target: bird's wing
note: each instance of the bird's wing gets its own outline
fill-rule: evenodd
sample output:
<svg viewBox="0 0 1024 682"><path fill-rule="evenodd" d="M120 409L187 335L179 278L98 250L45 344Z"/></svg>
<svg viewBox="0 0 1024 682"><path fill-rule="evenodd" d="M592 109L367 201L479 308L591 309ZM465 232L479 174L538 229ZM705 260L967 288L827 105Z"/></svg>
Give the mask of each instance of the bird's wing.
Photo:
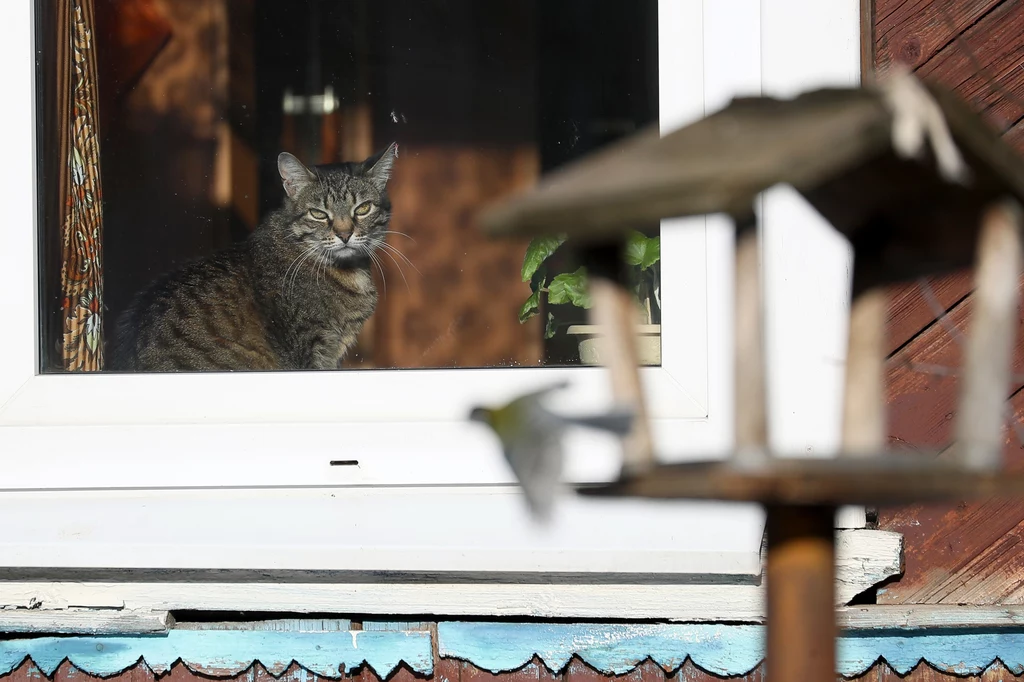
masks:
<svg viewBox="0 0 1024 682"><path fill-rule="evenodd" d="M633 411L626 408L617 408L600 415L572 417L563 417L564 421L574 425L603 430L622 436L626 435L631 431L635 416Z"/></svg>
<svg viewBox="0 0 1024 682"><path fill-rule="evenodd" d="M563 380L546 386L540 389L523 394L517 397L508 404L509 407L523 405L531 404L535 403L550 393L559 390L565 389L568 385L568 381Z"/></svg>
<svg viewBox="0 0 1024 682"><path fill-rule="evenodd" d="M563 424L535 401L527 407L520 431L513 435L505 445L505 455L523 490L530 512L541 521L550 518L556 496L561 485L561 478L564 456L562 445Z"/></svg>

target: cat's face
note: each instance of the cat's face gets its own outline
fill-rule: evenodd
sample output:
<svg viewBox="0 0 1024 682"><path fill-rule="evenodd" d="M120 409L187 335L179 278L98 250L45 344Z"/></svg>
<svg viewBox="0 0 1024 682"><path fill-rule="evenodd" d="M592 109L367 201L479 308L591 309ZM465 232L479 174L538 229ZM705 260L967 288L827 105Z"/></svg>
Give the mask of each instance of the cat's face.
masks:
<svg viewBox="0 0 1024 682"><path fill-rule="evenodd" d="M367 258L384 243L390 216L390 203L386 188L398 150L397 144L392 144L383 152L372 156L362 163L325 165L308 168L291 154L283 153L279 156L278 167L288 199L287 204L291 218L289 234L303 249L318 252L337 265L343 265L348 261Z"/></svg>

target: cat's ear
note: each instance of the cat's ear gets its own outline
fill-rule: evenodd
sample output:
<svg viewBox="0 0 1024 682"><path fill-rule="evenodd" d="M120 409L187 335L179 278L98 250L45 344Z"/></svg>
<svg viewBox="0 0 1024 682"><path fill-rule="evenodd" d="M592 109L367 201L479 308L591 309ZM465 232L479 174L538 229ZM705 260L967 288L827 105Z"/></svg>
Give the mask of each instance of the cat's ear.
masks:
<svg viewBox="0 0 1024 682"><path fill-rule="evenodd" d="M304 187L316 180L315 175L293 155L283 151L278 158L278 168L284 188L288 196L294 199Z"/></svg>
<svg viewBox="0 0 1024 682"><path fill-rule="evenodd" d="M387 149L368 158L364 163L366 177L376 186L378 190L383 191L390 177L395 160L398 155L398 146L397 142L393 142Z"/></svg>

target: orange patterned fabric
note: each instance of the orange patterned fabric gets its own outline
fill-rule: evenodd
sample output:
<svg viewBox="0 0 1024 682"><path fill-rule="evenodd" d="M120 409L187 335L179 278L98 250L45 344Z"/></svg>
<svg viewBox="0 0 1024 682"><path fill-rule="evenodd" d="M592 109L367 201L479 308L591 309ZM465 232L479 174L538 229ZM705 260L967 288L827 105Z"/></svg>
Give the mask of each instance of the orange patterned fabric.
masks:
<svg viewBox="0 0 1024 682"><path fill-rule="evenodd" d="M62 257L63 367L70 371L97 371L103 368L102 279L102 198L100 170L98 105L96 83L97 70L93 30L94 24L93 0L61 0L60 27L58 98L61 145L61 182L63 202L61 219Z"/></svg>

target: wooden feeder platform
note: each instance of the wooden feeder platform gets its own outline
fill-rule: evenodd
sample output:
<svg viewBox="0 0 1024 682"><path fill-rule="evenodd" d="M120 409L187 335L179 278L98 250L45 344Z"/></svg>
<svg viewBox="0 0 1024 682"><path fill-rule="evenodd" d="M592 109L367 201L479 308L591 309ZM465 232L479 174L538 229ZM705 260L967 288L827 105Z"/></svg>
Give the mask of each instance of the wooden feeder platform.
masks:
<svg viewBox="0 0 1024 682"><path fill-rule="evenodd" d="M627 474L609 485L577 485L579 495L591 497L628 497L658 499L699 499L756 502L766 505L839 506L846 505L885 506L998 497L1024 497L1024 475L971 470L956 462L935 461L925 455L880 454L878 458L795 459L764 456L755 461L704 462L657 465L641 473Z"/></svg>

